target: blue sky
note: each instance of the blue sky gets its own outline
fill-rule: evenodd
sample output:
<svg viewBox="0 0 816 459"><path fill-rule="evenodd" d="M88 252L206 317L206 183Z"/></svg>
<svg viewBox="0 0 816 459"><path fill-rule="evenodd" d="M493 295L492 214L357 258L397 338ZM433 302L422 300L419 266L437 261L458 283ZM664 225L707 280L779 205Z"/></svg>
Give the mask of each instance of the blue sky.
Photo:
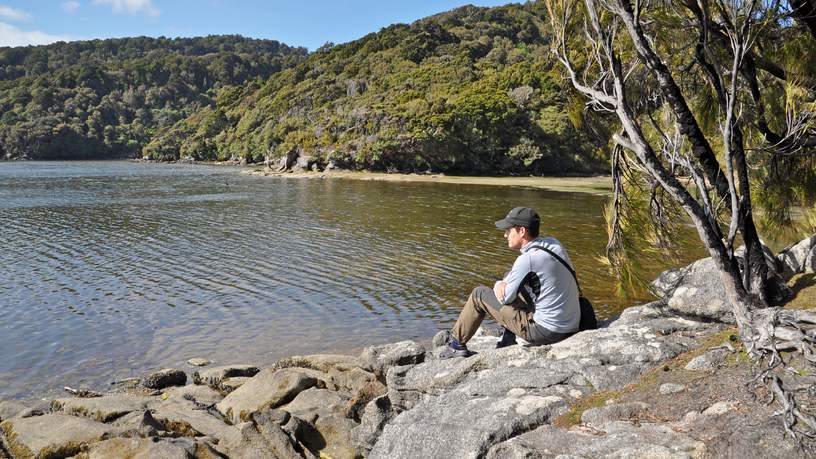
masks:
<svg viewBox="0 0 816 459"><path fill-rule="evenodd" d="M17 46L75 40L145 35L150 36L185 37L215 34L240 34L248 37L273 39L295 46L304 46L312 51L326 42L342 43L350 41L394 23L410 23L417 19L463 5L493 6L511 3L510 0L308 0L293 1L273 0L262 1L248 0L30 0L0 0L0 46Z"/></svg>

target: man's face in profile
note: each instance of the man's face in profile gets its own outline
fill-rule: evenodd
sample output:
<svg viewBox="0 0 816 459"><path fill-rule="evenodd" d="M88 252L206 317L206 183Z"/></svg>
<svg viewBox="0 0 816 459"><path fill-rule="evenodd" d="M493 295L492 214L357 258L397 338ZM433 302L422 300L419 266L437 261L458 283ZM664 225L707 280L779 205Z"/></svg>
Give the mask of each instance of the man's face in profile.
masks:
<svg viewBox="0 0 816 459"><path fill-rule="evenodd" d="M523 234L526 229L521 227L512 227L505 230L504 237L507 239L508 247L516 250L520 249L523 245Z"/></svg>

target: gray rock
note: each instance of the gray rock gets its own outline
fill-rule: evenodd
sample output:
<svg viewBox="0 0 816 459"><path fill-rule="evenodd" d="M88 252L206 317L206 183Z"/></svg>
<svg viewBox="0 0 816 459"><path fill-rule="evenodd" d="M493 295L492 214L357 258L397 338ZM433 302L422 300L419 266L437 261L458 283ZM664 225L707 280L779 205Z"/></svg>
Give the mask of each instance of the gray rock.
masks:
<svg viewBox="0 0 816 459"><path fill-rule="evenodd" d="M687 363L685 367L686 370L713 370L720 366L729 354L728 349L719 348L710 350L694 358Z"/></svg>
<svg viewBox="0 0 816 459"><path fill-rule="evenodd" d="M315 431L318 435L299 438L302 443L311 450L317 452L322 457L327 457L339 459L354 459L362 457L359 451L354 447L354 443L352 439L352 431L357 425L355 422L337 413L332 413L319 416L313 424Z"/></svg>
<svg viewBox="0 0 816 459"><path fill-rule="evenodd" d="M816 272L816 234L798 242L780 251L777 257L780 267L780 273L786 281L795 275L801 273L811 273Z"/></svg>
<svg viewBox="0 0 816 459"><path fill-rule="evenodd" d="M681 392L686 389L686 386L681 384L667 383L663 383L659 388L659 393L662 395L668 395L677 393Z"/></svg>
<svg viewBox="0 0 816 459"><path fill-rule="evenodd" d="M634 424L626 422L611 422L604 426L605 434L601 435L570 431L564 431L548 425L543 426L507 441L493 446L485 456L489 459L519 459L523 458L564 457L594 458L598 457L617 458L683 459L703 456L706 451L705 444L666 426L646 423Z"/></svg>
<svg viewBox="0 0 816 459"><path fill-rule="evenodd" d="M27 406L13 401L4 401L0 401L0 423L4 420L9 419L28 408Z"/></svg>
<svg viewBox="0 0 816 459"><path fill-rule="evenodd" d="M498 396L473 395L459 390L454 390L420 403L412 409L401 413L386 425L369 455L370 459L383 458L450 457L481 457L496 441L502 441L543 423L565 411L568 407L565 398L560 396L531 393L524 391Z"/></svg>
<svg viewBox="0 0 816 459"><path fill-rule="evenodd" d="M451 334L450 330L442 330L435 334L435 335L432 339L432 345L434 348L444 346L450 341Z"/></svg>
<svg viewBox="0 0 816 459"><path fill-rule="evenodd" d="M158 458L165 459L186 459L196 456L197 447L195 441L185 438L169 438L165 439L153 438L114 438L84 446L81 453L75 459L102 459L115 458L148 459Z"/></svg>
<svg viewBox="0 0 816 459"><path fill-rule="evenodd" d="M225 365L194 372L193 377L194 384L198 384L207 385L217 390L220 390L221 384L224 379L232 377L251 377L257 374L261 370L257 367L252 365Z"/></svg>
<svg viewBox="0 0 816 459"><path fill-rule="evenodd" d="M596 429L602 429L605 424L612 421L621 421L630 420L634 414L647 410L651 405L639 402L634 403L627 403L615 404L586 410L582 415L582 422Z"/></svg>
<svg viewBox="0 0 816 459"><path fill-rule="evenodd" d="M195 366L199 367L206 366L212 363L210 360L202 358L194 358L190 359L186 362L188 365Z"/></svg>
<svg viewBox="0 0 816 459"><path fill-rule="evenodd" d="M250 458L260 458L301 459L303 456L297 452L288 434L275 422L279 419L276 415L268 416L265 411L251 414L247 422L243 422L236 426L239 433L237 437L227 439L218 443L218 449L229 457Z"/></svg>
<svg viewBox="0 0 816 459"><path fill-rule="evenodd" d="M125 415L117 419L110 424L111 428L110 436L115 437L149 437L156 436L165 431L164 425L157 421L149 411L133 412Z"/></svg>
<svg viewBox="0 0 816 459"><path fill-rule="evenodd" d="M368 383L356 391L352 393L351 399L347 403L344 411L344 415L349 418L359 422L361 417L361 412L368 403L376 398L386 394L388 388L377 380L373 380Z"/></svg>
<svg viewBox="0 0 816 459"><path fill-rule="evenodd" d="M349 399L349 395L344 393L313 387L301 392L289 403L279 408L308 422L313 423L320 416L324 416L329 414L342 412Z"/></svg>
<svg viewBox="0 0 816 459"><path fill-rule="evenodd" d="M250 377L230 377L225 379L221 381L219 387L222 393L228 394L239 388L244 384L252 378Z"/></svg>
<svg viewBox="0 0 816 459"><path fill-rule="evenodd" d="M273 367L275 369L297 367L315 370L326 373L330 372L333 369L340 371L347 371L356 368L362 367L362 363L358 357L339 354L316 354L305 356L294 356L283 358L277 361Z"/></svg>
<svg viewBox="0 0 816 459"><path fill-rule="evenodd" d="M117 394L100 397L88 398L62 398L51 401L51 409L55 412L62 412L69 415L86 417L99 422L108 422L134 411L142 411L146 410L149 404L153 399L151 397L123 394Z"/></svg>
<svg viewBox="0 0 816 459"><path fill-rule="evenodd" d="M578 370L587 380L590 385L596 390L612 390L620 388L635 381L642 373L644 369L643 365L639 364L613 365L592 365L582 364Z"/></svg>
<svg viewBox="0 0 816 459"><path fill-rule="evenodd" d="M352 430L352 440L354 444L365 456L369 455L371 450L379 437L384 427L397 413L393 408L388 397L384 395L376 398L366 404L360 419L360 424Z"/></svg>
<svg viewBox="0 0 816 459"><path fill-rule="evenodd" d="M421 363L425 357L425 347L413 341L407 340L395 343L368 347L363 351L359 357L363 364L363 368L379 375L384 376L388 368L395 366L400 366Z"/></svg>
<svg viewBox="0 0 816 459"><path fill-rule="evenodd" d="M701 415L710 416L721 415L736 409L738 403L731 401L721 401L715 403L703 411Z"/></svg>
<svg viewBox="0 0 816 459"><path fill-rule="evenodd" d="M221 401L225 397L217 391L208 386L202 385L186 385L188 386L174 387L170 388L164 391L168 400L192 400L203 405L212 405Z"/></svg>
<svg viewBox="0 0 816 459"><path fill-rule="evenodd" d="M0 424L0 429L4 434L9 451L13 457L61 458L78 454L83 445L101 440L103 436L111 429L106 425L89 419L61 414L45 414L47 415L24 418L17 418L4 421Z"/></svg>
<svg viewBox="0 0 816 459"><path fill-rule="evenodd" d="M698 330L707 328L705 324L678 318L672 319L657 319L645 321L638 325L630 325L613 323L608 328L584 331L553 345L550 350L549 357L555 359L570 359L591 358L599 360L603 363L617 365L638 364L644 367L648 364L671 358L696 346L696 341L678 334L663 335L658 327L665 327L667 323L672 323L675 329ZM656 329L649 325L656 325Z"/></svg>
<svg viewBox="0 0 816 459"><path fill-rule="evenodd" d="M348 370L341 370L334 368L330 369L328 373L320 374L312 374L316 378L326 381L327 385L335 389L341 389L350 392L357 392L372 381L376 381L377 377L371 372L355 367Z"/></svg>
<svg viewBox="0 0 816 459"><path fill-rule="evenodd" d="M182 386L186 383L187 377L183 371L177 369L167 368L147 375L142 378L141 384L145 387L152 389L161 389L172 386Z"/></svg>
<svg viewBox="0 0 816 459"><path fill-rule="evenodd" d="M217 404L217 409L228 419L237 424L248 419L249 415L264 408L274 408L287 403L304 390L317 385L318 381L314 378L294 368L284 368L279 370L273 369L264 369L238 389L234 391Z"/></svg>
<svg viewBox="0 0 816 459"><path fill-rule="evenodd" d="M681 269L679 273L673 272L667 276L675 280L674 284L668 287L662 287L664 298L669 309L681 314L732 323L734 319L730 306L725 299L726 297L719 272L713 260L709 257L697 261ZM665 280L666 276L661 274L653 286L662 283L667 285L671 283Z"/></svg>
<svg viewBox="0 0 816 459"><path fill-rule="evenodd" d="M219 440L234 440L240 437L238 430L233 426L226 424L218 411L201 409L192 402L185 400L168 400L166 401L158 401L150 405L152 417L162 425L165 430L182 436L193 437L207 436Z"/></svg>

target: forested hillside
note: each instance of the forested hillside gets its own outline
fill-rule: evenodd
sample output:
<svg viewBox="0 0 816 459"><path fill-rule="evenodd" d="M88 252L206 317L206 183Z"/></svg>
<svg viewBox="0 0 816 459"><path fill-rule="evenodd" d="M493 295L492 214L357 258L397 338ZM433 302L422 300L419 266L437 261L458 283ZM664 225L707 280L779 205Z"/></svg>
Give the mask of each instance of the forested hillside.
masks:
<svg viewBox="0 0 816 459"><path fill-rule="evenodd" d="M257 79L264 80L279 70L291 67L305 59L307 52L302 48L295 48L270 40L257 40L234 36L211 36L199 38L172 39L144 37L74 42L32 47L0 48L0 159L71 159L136 157L158 129L171 126L201 108L212 105L218 91Z"/></svg>
<svg viewBox="0 0 816 459"><path fill-rule="evenodd" d="M347 44L322 47L297 66L278 73L263 84L221 91L215 102L170 129L162 129L144 150L145 156L158 159L179 158L262 161L265 155L275 159L295 150L310 156L321 166L333 163L339 167L400 171L433 171L466 173L521 172L545 173L586 172L604 166L607 136L600 123L585 120L582 102L572 102L550 52L544 5L533 3L495 8L464 7L405 25L394 25Z"/></svg>
<svg viewBox="0 0 816 459"><path fill-rule="evenodd" d="M543 5L533 3L493 8L464 7L407 24L396 24L341 46L328 44L309 55L276 42L227 37L168 40L141 38L70 43L0 50L0 156L31 159L142 157L160 160L225 160L257 162L296 152L321 167L332 165L345 168L399 171L477 173L582 173L605 169L608 133L599 119L587 118L582 102L571 95L550 52L546 15Z"/></svg>

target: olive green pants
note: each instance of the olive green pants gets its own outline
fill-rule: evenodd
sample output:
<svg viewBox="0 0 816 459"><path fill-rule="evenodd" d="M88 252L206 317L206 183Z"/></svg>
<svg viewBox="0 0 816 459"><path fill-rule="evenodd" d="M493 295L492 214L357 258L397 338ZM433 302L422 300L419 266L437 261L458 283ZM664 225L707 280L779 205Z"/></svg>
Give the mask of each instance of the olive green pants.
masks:
<svg viewBox="0 0 816 459"><path fill-rule="evenodd" d="M465 304L452 330L452 337L462 344L466 344L476 332L487 313L501 325L526 341L530 341L530 327L535 325L532 321L532 313L524 301L518 298L510 305L502 305L491 288L484 286L479 286L473 290Z"/></svg>

